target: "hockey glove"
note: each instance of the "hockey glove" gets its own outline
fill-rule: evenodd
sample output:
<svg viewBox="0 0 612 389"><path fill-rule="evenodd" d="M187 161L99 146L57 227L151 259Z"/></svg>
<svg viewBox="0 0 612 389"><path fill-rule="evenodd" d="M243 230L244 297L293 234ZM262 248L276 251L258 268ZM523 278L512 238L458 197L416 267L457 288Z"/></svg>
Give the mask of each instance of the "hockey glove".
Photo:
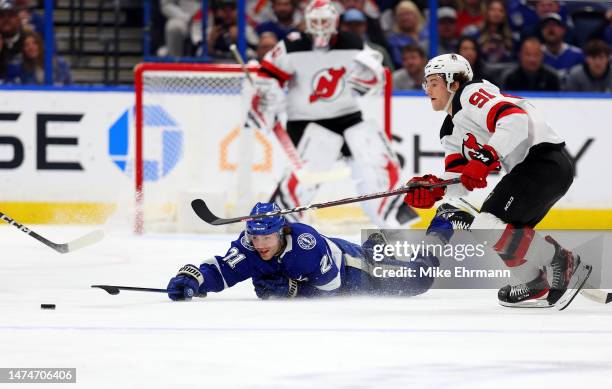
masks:
<svg viewBox="0 0 612 389"><path fill-rule="evenodd" d="M366 48L357 54L349 66L348 75L348 82L354 94L360 96L365 95L375 90L381 85L384 78L384 69L382 66L382 54L366 46Z"/></svg>
<svg viewBox="0 0 612 389"><path fill-rule="evenodd" d="M417 208L430 208L438 201L442 199L445 193L446 187L427 188L425 187L415 187L405 194L404 203ZM433 175L426 175L422 177L415 177L410 180L408 184L420 183L431 184L437 183L442 181L441 179Z"/></svg>
<svg viewBox="0 0 612 389"><path fill-rule="evenodd" d="M490 145L484 145L480 150L474 151L470 151L470 155L471 159L464 168L461 177L461 182L467 190L471 191L476 188L485 188L487 185L486 177L491 171L498 170L500 166L499 158L496 151Z"/></svg>
<svg viewBox="0 0 612 389"><path fill-rule="evenodd" d="M189 300L193 297L206 297L206 292L200 293L199 288L204 284L204 277L198 268L193 265L189 264L182 267L179 271L176 276L171 279L167 287L168 297L174 301L185 300Z"/></svg>
<svg viewBox="0 0 612 389"><path fill-rule="evenodd" d="M284 276L273 276L253 277L253 283L257 297L265 300L271 298L292 298L297 296L298 290L298 282L292 279L290 279Z"/></svg>

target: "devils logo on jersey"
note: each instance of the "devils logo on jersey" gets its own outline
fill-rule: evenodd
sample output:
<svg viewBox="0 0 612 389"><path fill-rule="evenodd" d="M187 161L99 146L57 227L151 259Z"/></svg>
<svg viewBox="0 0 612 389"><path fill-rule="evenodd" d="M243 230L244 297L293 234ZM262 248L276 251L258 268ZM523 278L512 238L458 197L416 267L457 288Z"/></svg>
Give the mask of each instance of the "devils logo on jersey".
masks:
<svg viewBox="0 0 612 389"><path fill-rule="evenodd" d="M462 152L463 156L467 159L474 159L475 154L482 149L482 145L478 143L475 136L471 133L467 133L466 137L463 141L462 148Z"/></svg>
<svg viewBox="0 0 612 389"><path fill-rule="evenodd" d="M319 101L332 101L338 97L344 88L344 81L343 77L347 71L343 66L338 69L330 68L321 70L313 76L312 85L313 91L309 97L309 102L312 103Z"/></svg>

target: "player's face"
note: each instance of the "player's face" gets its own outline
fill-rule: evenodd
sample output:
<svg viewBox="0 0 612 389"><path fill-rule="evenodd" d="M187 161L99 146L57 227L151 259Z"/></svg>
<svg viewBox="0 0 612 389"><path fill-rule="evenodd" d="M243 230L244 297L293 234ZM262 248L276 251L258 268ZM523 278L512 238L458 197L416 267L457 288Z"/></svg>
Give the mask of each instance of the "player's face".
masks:
<svg viewBox="0 0 612 389"><path fill-rule="evenodd" d="M251 236L251 241L256 250L259 254L263 260L268 260L272 259L275 255L279 253L282 245L281 239L279 233L274 233L267 235L255 235Z"/></svg>
<svg viewBox="0 0 612 389"><path fill-rule="evenodd" d="M426 77L423 87L427 94L430 98L433 110L436 111L443 111L450 97L450 93L447 89L446 82L443 77L439 74L433 74Z"/></svg>

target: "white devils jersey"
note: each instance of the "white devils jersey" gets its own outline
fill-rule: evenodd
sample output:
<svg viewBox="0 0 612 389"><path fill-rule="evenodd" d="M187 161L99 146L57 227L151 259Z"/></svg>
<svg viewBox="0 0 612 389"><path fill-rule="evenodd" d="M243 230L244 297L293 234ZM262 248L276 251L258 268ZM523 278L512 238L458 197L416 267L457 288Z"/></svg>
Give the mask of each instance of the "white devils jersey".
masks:
<svg viewBox="0 0 612 389"><path fill-rule="evenodd" d="M472 156L472 150L479 150L483 145L487 144L496 150L503 168L506 172L510 172L516 165L523 161L532 147L541 143L555 144L561 147L564 142L545 121L532 104L519 97L502 94L498 87L485 80L469 82L458 90L453 98L452 105L453 116L447 116L440 132L440 139L445 151L445 172L460 173Z"/></svg>
<svg viewBox="0 0 612 389"><path fill-rule="evenodd" d="M313 50L312 40L308 34L293 32L268 52L261 63L260 73L276 78L283 85L288 82L287 107L287 114L288 120L316 120L333 118L356 112L360 110L347 82L349 67L353 59L364 47L362 40L357 35L341 32L332 40L330 50Z"/></svg>

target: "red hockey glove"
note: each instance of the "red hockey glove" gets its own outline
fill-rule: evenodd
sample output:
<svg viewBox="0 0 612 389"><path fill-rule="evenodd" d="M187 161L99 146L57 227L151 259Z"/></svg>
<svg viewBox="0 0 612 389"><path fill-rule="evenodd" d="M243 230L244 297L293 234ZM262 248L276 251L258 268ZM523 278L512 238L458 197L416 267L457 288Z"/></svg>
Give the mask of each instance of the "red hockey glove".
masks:
<svg viewBox="0 0 612 389"><path fill-rule="evenodd" d="M471 160L464 167L461 177L461 181L465 188L471 191L476 188L483 188L487 186L486 176L492 171L499 169L500 165L499 158L496 151L490 145L484 145L480 150L474 151L470 151Z"/></svg>
<svg viewBox="0 0 612 389"><path fill-rule="evenodd" d="M405 194L404 202L411 206L418 208L431 208L435 203L437 201L442 199L445 193L446 187L427 188L425 187L415 187ZM418 183L431 184L437 183L442 181L441 179L433 175L426 175L422 177L415 177L410 180L408 184Z"/></svg>

